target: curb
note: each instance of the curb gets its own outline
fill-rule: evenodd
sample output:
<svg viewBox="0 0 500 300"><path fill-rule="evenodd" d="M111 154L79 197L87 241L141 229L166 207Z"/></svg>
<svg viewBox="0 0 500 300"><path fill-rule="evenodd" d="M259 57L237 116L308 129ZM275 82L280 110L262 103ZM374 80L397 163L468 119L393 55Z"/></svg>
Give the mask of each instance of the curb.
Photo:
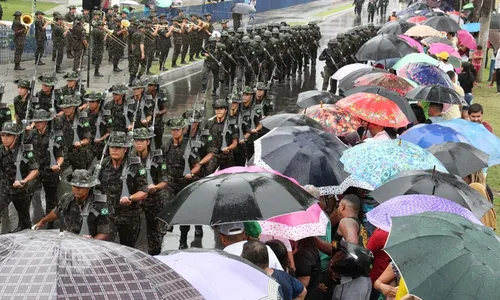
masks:
<svg viewBox="0 0 500 300"><path fill-rule="evenodd" d="M200 72L204 62L204 59L199 61L194 62L188 65L162 72L159 75L161 82L167 82L161 86L170 84Z"/></svg>
<svg viewBox="0 0 500 300"><path fill-rule="evenodd" d="M322 20L323 22L330 18L338 15L342 15L350 11L351 9L352 11L352 7L348 8L338 12L325 16L324 16Z"/></svg>

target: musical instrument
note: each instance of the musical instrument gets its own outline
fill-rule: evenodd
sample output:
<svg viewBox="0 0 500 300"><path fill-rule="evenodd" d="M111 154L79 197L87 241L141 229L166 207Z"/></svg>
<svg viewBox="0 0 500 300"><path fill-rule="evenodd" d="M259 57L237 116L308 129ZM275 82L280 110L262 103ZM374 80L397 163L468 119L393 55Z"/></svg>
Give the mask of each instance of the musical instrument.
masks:
<svg viewBox="0 0 500 300"><path fill-rule="evenodd" d="M126 47L127 45L126 43L115 36L114 35L113 36L114 30L110 30L109 28L105 27L103 29L107 34L108 37L112 39L112 40L118 44L123 47Z"/></svg>
<svg viewBox="0 0 500 300"><path fill-rule="evenodd" d="M34 21L33 17L29 14L25 13L26 14L22 14L20 20L21 24L25 26L26 28L26 33L28 32L30 27L34 22Z"/></svg>
<svg viewBox="0 0 500 300"><path fill-rule="evenodd" d="M125 37L128 36L128 28L131 24L130 21L126 20L122 20L121 23L122 28L126 30L125 31L123 34Z"/></svg>

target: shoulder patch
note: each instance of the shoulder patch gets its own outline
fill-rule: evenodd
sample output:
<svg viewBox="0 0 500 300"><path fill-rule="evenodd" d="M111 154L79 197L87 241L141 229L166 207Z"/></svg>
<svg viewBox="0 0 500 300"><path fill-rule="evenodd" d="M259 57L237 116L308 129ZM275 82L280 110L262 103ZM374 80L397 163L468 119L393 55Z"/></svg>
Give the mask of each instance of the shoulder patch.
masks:
<svg viewBox="0 0 500 300"><path fill-rule="evenodd" d="M27 157L30 158L34 157L33 156L33 151L32 153L31 151L27 153Z"/></svg>
<svg viewBox="0 0 500 300"><path fill-rule="evenodd" d="M144 176L146 173L145 169L143 168L142 167L139 171L139 174L142 176Z"/></svg>
<svg viewBox="0 0 500 300"><path fill-rule="evenodd" d="M102 208L100 211L100 215L104 216L108 216L109 214L109 209L107 208Z"/></svg>
<svg viewBox="0 0 500 300"><path fill-rule="evenodd" d="M88 121L83 124L85 128L86 127L89 127L90 125Z"/></svg>
<svg viewBox="0 0 500 300"><path fill-rule="evenodd" d="M59 135L56 139L56 141L61 141L62 139L61 135L60 137Z"/></svg>
<svg viewBox="0 0 500 300"><path fill-rule="evenodd" d="M167 167L165 163L161 165L162 170L166 170Z"/></svg>
<svg viewBox="0 0 500 300"><path fill-rule="evenodd" d="M212 141L212 139L213 139L211 135L208 136L208 141Z"/></svg>

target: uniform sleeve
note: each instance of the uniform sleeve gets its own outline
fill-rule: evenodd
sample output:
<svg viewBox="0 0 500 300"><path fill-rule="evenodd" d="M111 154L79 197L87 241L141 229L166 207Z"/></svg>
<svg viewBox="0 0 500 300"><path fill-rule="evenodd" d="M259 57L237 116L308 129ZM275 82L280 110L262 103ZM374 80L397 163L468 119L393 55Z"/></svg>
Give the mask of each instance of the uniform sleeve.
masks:
<svg viewBox="0 0 500 300"><path fill-rule="evenodd" d="M97 229L97 234L111 234L112 230L111 229L111 221L109 216L110 210L107 204L100 204L102 205L98 205L98 210L99 214L96 218L95 221Z"/></svg>
<svg viewBox="0 0 500 300"><path fill-rule="evenodd" d="M133 167L139 168L137 173L133 178L133 190L136 192L142 191L147 193L148 192L148 188L146 172L144 166L141 164Z"/></svg>
<svg viewBox="0 0 500 300"><path fill-rule="evenodd" d="M61 135L59 135L55 137L55 141L53 149L54 155L57 158L65 156L64 155L63 146L63 136Z"/></svg>
<svg viewBox="0 0 500 300"><path fill-rule="evenodd" d="M39 166L35 158L35 156L33 152L31 151L29 151L24 153L25 159L27 160L26 163L29 167L30 172L31 171L36 170L40 167Z"/></svg>
<svg viewBox="0 0 500 300"><path fill-rule="evenodd" d="M86 118L84 119L82 119L81 122L82 126L81 127L81 134L83 138L87 138L87 139L91 138L91 128L89 120Z"/></svg>
<svg viewBox="0 0 500 300"><path fill-rule="evenodd" d="M159 159L158 164L158 179L157 177L158 182L168 182L169 180L167 172L167 165L164 159Z"/></svg>

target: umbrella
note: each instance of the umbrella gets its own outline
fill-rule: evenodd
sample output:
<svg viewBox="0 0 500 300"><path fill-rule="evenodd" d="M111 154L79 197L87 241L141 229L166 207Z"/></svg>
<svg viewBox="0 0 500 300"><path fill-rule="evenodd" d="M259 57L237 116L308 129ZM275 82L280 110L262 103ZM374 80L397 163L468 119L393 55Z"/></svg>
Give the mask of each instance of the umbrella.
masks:
<svg viewBox="0 0 500 300"><path fill-rule="evenodd" d="M404 33L404 35L414 37L426 37L437 36L441 36L441 33L433 28L425 25L418 25L411 28Z"/></svg>
<svg viewBox="0 0 500 300"><path fill-rule="evenodd" d="M266 172L255 173L249 172L244 173L224 174L212 177L206 177L189 185L178 193L171 202L166 205L158 217L170 225L182 224L188 225L200 224L209 225L256 220L263 220L275 216L306 209L312 199L310 195L294 183L282 176ZM286 129L295 127L282 127Z"/></svg>
<svg viewBox="0 0 500 300"><path fill-rule="evenodd" d="M355 132L361 125L361 120L335 105L331 104L324 105L317 105L309 108L305 111L305 115L313 119L321 124L324 129L323 130L333 135L338 136L344 136L352 132Z"/></svg>
<svg viewBox="0 0 500 300"><path fill-rule="evenodd" d="M477 48L477 44L473 36L466 30L461 30L457 32L458 40L459 40L459 44L461 44L469 48L470 49L474 50Z"/></svg>
<svg viewBox="0 0 500 300"><path fill-rule="evenodd" d="M278 114L267 117L260 122L266 129L271 130L277 127L292 126L307 126L315 128L323 131L323 126L317 121L303 114L298 114L284 113L282 114Z"/></svg>
<svg viewBox="0 0 500 300"><path fill-rule="evenodd" d="M404 66L402 69L398 70L398 75L409 79L421 85L426 85L439 84L450 88L454 88L453 84L448 75L444 71L439 68L428 63L418 62L420 63L410 63Z"/></svg>
<svg viewBox="0 0 500 300"><path fill-rule="evenodd" d="M417 49L419 51L417 52L423 53L424 51L422 45L417 41L408 36L402 35L398 35L398 37L404 40L412 47ZM412 53L405 56L406 57L410 55L414 54L416 53Z"/></svg>
<svg viewBox="0 0 500 300"><path fill-rule="evenodd" d="M475 224L460 216L453 214L441 212L427 212L416 215L392 218L393 226L386 245L384 249L394 261L400 271L405 282L409 293L424 299L444 299L465 300L498 299L498 289L500 261L498 255L500 248L500 244L494 232L489 228Z"/></svg>
<svg viewBox="0 0 500 300"><path fill-rule="evenodd" d="M409 91L413 89L413 86L407 81L405 79L389 73L374 73L372 74L367 74L360 77L354 81L354 87L373 85L383 87L396 92L403 96Z"/></svg>
<svg viewBox="0 0 500 300"><path fill-rule="evenodd" d="M400 137L402 139L418 145L423 148L427 148L433 145L440 144L447 142L461 142L470 143L468 139L463 135L455 130L440 124L432 123L434 124L419 124L411 128L403 133Z"/></svg>
<svg viewBox="0 0 500 300"><path fill-rule="evenodd" d="M430 18L426 21L423 24L431 27L439 31L450 32L456 32L462 29L460 28L459 24L456 21L451 18L447 16L435 16Z"/></svg>
<svg viewBox="0 0 500 300"><path fill-rule="evenodd" d="M491 14L490 26L490 30L496 30L500 29L500 13L496 13L498 14Z"/></svg>
<svg viewBox="0 0 500 300"><path fill-rule="evenodd" d="M333 104L337 102L341 97L333 94L329 92L323 91L312 90L310 91L302 92L298 94L297 105L302 108L307 108L311 106L321 104L321 103L326 104Z"/></svg>
<svg viewBox="0 0 500 300"><path fill-rule="evenodd" d="M375 94L367 93L357 93L340 100L337 105L357 117L370 123L380 125L380 126L397 128L404 127L409 123L407 118L399 108L397 104L386 98Z"/></svg>
<svg viewBox="0 0 500 300"><path fill-rule="evenodd" d="M407 54L416 52L416 50L410 46L407 42L393 35L383 34L374 37L369 40L361 46L356 55L356 58L361 61L374 60L376 61L385 59L401 57L405 56Z"/></svg>
<svg viewBox="0 0 500 300"><path fill-rule="evenodd" d="M495 135L487 130L482 124L478 123L470 122L463 119L456 119L440 123L440 125L450 128L461 134L466 137L470 144L489 155L489 159L488 162L489 166L500 164L500 139Z"/></svg>
<svg viewBox="0 0 500 300"><path fill-rule="evenodd" d="M173 251L169 252L164 255L154 256L159 260L180 274L189 282L208 300L232 300L241 298L235 295L244 295L246 299L274 299L278 296L270 294L271 291L277 292L278 288L277 282L272 279L259 268L242 258L220 250L210 249L195 249L179 251Z"/></svg>
<svg viewBox="0 0 500 300"><path fill-rule="evenodd" d="M356 93L363 92L377 94L386 98L397 104L400 109L406 116L409 122L413 123L416 121L416 117L410 105L406 99L396 92L388 89L384 87L376 86L361 86L352 89L346 92L346 97Z"/></svg>
<svg viewBox="0 0 500 300"><path fill-rule="evenodd" d="M420 24L427 20L428 18L425 16L414 16L407 19L407 22L416 24Z"/></svg>
<svg viewBox="0 0 500 300"><path fill-rule="evenodd" d="M403 171L393 177L386 183L374 191L369 194L380 203L382 203L394 197L402 195L418 194L431 195L447 199L456 203L472 211L479 220L493 206L490 202L480 194L473 189L459 177L457 175L449 174L431 170L419 171L411 170L413 171Z"/></svg>
<svg viewBox="0 0 500 300"><path fill-rule="evenodd" d="M137 2L132 0L123 0L125 1L120 1L120 5L132 5L137 6L142 5Z"/></svg>
<svg viewBox="0 0 500 300"><path fill-rule="evenodd" d="M440 43L447 44L451 46L452 46L452 42L445 37L437 36L431 36L421 40L422 45L431 45L435 43Z"/></svg>
<svg viewBox="0 0 500 300"><path fill-rule="evenodd" d="M434 66L438 64L438 61L430 56L426 54L420 53L413 53L408 55L407 55L399 60L393 67L393 69L398 70L399 70L409 63L413 63L422 62L428 63Z"/></svg>
<svg viewBox="0 0 500 300"><path fill-rule="evenodd" d="M344 78L346 76L355 71L362 69L366 69L371 70L372 68L370 65L358 63L354 63L354 64L345 65L339 69L332 75L331 79L340 80Z"/></svg>
<svg viewBox="0 0 500 300"><path fill-rule="evenodd" d="M486 153L474 147L469 144L460 142L456 143L452 142L448 142L442 144L434 145L426 149L440 160L447 169L449 173L457 175L463 178L475 172L488 167L488 161L489 155Z"/></svg>
<svg viewBox="0 0 500 300"><path fill-rule="evenodd" d="M474 7L473 3L469 3L465 5L464 5L462 9L465 9L463 10L468 9L473 9Z"/></svg>
<svg viewBox="0 0 500 300"><path fill-rule="evenodd" d="M382 27L377 33L378 35L383 34L399 35L405 32L410 28L416 25L413 24L402 20L395 20L397 21L392 21L388 22L382 26Z"/></svg>
<svg viewBox="0 0 500 300"><path fill-rule="evenodd" d="M477 224L482 225L482 223L467 209L447 199L429 195L406 195L395 197L377 206L365 215L367 219L372 225L390 233L392 223L390 218L395 217L413 215L428 211L437 212L447 212L459 215Z"/></svg>
<svg viewBox="0 0 500 300"><path fill-rule="evenodd" d="M382 185L393 176L404 170L432 170L434 167L441 171L446 172L445 168L438 159L429 152L409 142L398 140L391 140L379 141L375 141L363 143L355 146L345 151L340 160L344 165L344 169L358 179L371 185L374 189Z"/></svg>
<svg viewBox="0 0 500 300"><path fill-rule="evenodd" d="M493 47L496 49L500 48L500 31L498 30L489 30L488 38Z"/></svg>
<svg viewBox="0 0 500 300"><path fill-rule="evenodd" d="M472 33L479 32L480 30L480 23L468 23L463 25L462 24L462 29Z"/></svg>
<svg viewBox="0 0 500 300"><path fill-rule="evenodd" d="M327 226L329 222L329 218L322 210L320 206L316 203L304 211L297 212L276 217L274 217L264 221L258 221L262 229L261 234L275 236L291 240L296 241L309 237L326 235Z"/></svg>
<svg viewBox="0 0 500 300"><path fill-rule="evenodd" d="M466 104L463 99L455 90L441 85L434 84L432 85L425 85L419 86L408 92L405 97L409 99L418 100L416 101L424 100L430 102L436 103L457 104L455 105Z"/></svg>
<svg viewBox="0 0 500 300"><path fill-rule="evenodd" d="M354 71L350 73L340 80L338 84L339 89L344 92L349 90L353 88L354 81L358 78L364 75L374 73L389 73L386 70L378 68L374 68L370 67L371 68L365 68Z"/></svg>
<svg viewBox="0 0 500 300"><path fill-rule="evenodd" d="M114 243L84 238L74 234L66 232L62 234L55 230L26 231L0 236L0 283L0 291L2 299L149 299L204 299L195 288L188 283L182 276L156 259L139 250Z"/></svg>
<svg viewBox="0 0 500 300"><path fill-rule="evenodd" d="M281 176L291 181L297 185L300 186L300 185L294 178L288 177L276 171L272 170L265 169L252 165L251 166L241 167L239 166L231 167L221 170L219 170L211 174L212 177L217 176L223 174L231 174L249 172L254 173L267 172Z"/></svg>
<svg viewBox="0 0 500 300"><path fill-rule="evenodd" d="M256 11L255 7L252 5L245 3L237 3L233 6L232 11L232 13L240 14L244 15L248 15L251 13L255 13Z"/></svg>
<svg viewBox="0 0 500 300"><path fill-rule="evenodd" d="M431 44L428 50L428 53L433 54L438 54L442 52L446 52L451 56L461 57L460 56L453 46L447 45L449 44L438 43L434 43L432 44Z"/></svg>

